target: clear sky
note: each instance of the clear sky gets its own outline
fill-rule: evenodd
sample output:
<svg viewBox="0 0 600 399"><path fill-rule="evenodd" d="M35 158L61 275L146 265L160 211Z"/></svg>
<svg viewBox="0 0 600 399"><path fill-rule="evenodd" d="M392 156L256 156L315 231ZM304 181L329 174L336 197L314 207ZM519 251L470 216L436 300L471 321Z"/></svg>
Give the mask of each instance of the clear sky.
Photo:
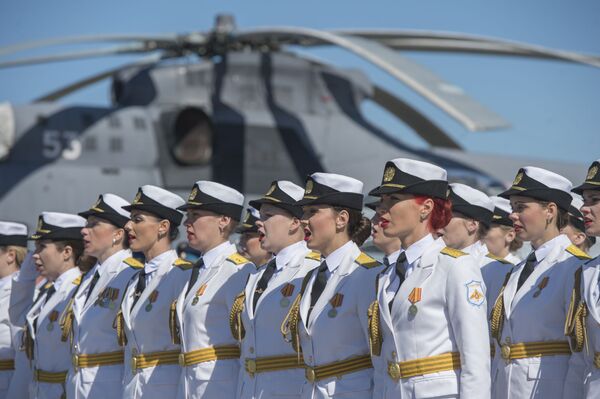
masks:
<svg viewBox="0 0 600 399"><path fill-rule="evenodd" d="M488 1L475 0L361 1L306 0L300 1L176 1L67 1L63 0L43 1L0 1L0 46L41 39L78 35L128 33L178 33L209 30L216 13L233 13L240 29L261 26L286 25L319 28L385 28L448 31L486 35L567 50L600 54L600 0L518 0ZM600 156L600 69L564 63L489 56L407 53L415 60L427 66L448 81L461 87L469 94L511 122L512 127L503 131L475 133L470 132L401 84L358 58L338 49L320 49L311 53L342 67L360 68L374 80L410 101L445 129L466 148L475 151L554 159L581 163L584 168ZM0 101L22 104L70 82L134 59L130 57L106 58L0 70ZM66 103L108 104L108 83L94 86L64 99ZM399 131L404 128L382 112L369 105L365 110L370 118L388 130ZM21 55L38 55L44 52L35 51ZM63 48L71 51L80 47Z"/></svg>

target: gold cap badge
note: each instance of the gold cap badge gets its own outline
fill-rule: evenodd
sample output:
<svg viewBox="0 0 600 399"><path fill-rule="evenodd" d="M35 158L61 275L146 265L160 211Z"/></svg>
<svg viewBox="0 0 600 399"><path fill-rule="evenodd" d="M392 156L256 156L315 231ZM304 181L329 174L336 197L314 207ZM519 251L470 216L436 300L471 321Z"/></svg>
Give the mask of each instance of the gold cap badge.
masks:
<svg viewBox="0 0 600 399"><path fill-rule="evenodd" d="M395 168L392 166L388 166L385 170L384 172L383 179L384 182L391 182L395 175Z"/></svg>
<svg viewBox="0 0 600 399"><path fill-rule="evenodd" d="M141 198L142 192L140 191L138 191L134 199L133 204L136 204L141 202Z"/></svg>
<svg viewBox="0 0 600 399"><path fill-rule="evenodd" d="M310 180L306 183L305 194L310 194L312 192L314 184L312 180Z"/></svg>
<svg viewBox="0 0 600 399"><path fill-rule="evenodd" d="M268 196L272 194L275 190L276 188L276 184L272 184L271 186L265 195Z"/></svg>
<svg viewBox="0 0 600 399"><path fill-rule="evenodd" d="M586 180L591 180L595 177L598 172L598 166L595 165L590 168L586 177Z"/></svg>
<svg viewBox="0 0 600 399"><path fill-rule="evenodd" d="M518 185L521 181L523 177L523 172L519 172L516 176L513 182L514 187L515 186Z"/></svg>
<svg viewBox="0 0 600 399"><path fill-rule="evenodd" d="M194 199L198 193L198 189L195 185L194 187L190 194L188 198L188 201L190 201Z"/></svg>

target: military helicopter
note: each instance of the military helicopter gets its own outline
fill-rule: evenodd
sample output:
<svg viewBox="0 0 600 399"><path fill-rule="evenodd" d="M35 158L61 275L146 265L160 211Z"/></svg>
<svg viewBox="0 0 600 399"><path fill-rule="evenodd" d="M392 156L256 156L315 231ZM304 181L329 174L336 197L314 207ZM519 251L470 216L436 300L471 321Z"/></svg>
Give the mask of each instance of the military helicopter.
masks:
<svg viewBox="0 0 600 399"><path fill-rule="evenodd" d="M338 68L315 58L293 52L290 47L313 48L332 44L354 53L392 75L472 131L499 129L510 123L468 96L464 91L402 55L400 51L454 52L549 59L600 67L600 57L538 47L531 45L482 37L443 33L385 30L325 31L305 28L275 27L238 30L231 15L219 15L211 31L177 35L80 37L42 41L0 48L0 68L122 54L146 55L134 63L107 70L47 94L24 106L0 105L0 218L32 222L42 210L71 211L87 208L100 192L111 192L130 198L138 184L157 184L184 195L195 180L208 179L228 184L251 196L260 194L273 179L288 179L301 184L307 174L318 171L340 172L363 180L366 188L376 186L385 161L397 157L409 157L433 162L448 170L451 181L462 181L491 191L503 189L523 160L466 153L451 136L420 111L385 88L369 80L361 71ZM377 128L365 118L359 105L369 99L411 128L432 147L419 150L397 136ZM67 106L56 101L88 85L111 78L111 107ZM119 43L113 47L2 61L3 57L28 49L75 43ZM583 169L555 163L550 168L577 180Z"/></svg>

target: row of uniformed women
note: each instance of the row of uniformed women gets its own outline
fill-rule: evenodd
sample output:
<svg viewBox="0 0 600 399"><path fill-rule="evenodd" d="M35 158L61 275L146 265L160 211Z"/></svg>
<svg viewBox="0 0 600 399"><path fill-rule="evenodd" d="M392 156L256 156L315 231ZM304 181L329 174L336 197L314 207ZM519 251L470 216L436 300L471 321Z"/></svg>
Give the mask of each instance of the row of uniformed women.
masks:
<svg viewBox="0 0 600 399"><path fill-rule="evenodd" d="M570 182L557 174L534 167L521 168L511 188L500 195L510 198L515 232L520 239L530 241L535 251L504 277L508 261L491 259L480 240L499 212L484 194L464 185L452 185L449 199L446 172L437 166L409 159L395 159L386 164L381 185L369 193L379 197L373 241L386 252L385 267L358 249L370 229L361 214L363 185L358 179L320 172L309 176L304 189L286 181L275 181L261 199L250 203L260 211L258 227L262 248L276 256L257 270L227 241L241 214L244 197L235 190L213 182L198 181L187 200L154 186L142 186L132 204L106 193L82 218L67 214L43 213L35 235L36 253L12 279L11 314L14 325L27 324L23 345L33 364L32 397L72 397L228 397L261 398L289 396L307 398L486 397L582 397L584 384L589 398L597 394L598 342L598 264L573 273L586 256L558 233L568 219ZM583 186L585 229L598 234L598 168L595 161ZM194 266L177 258L171 246L182 218L181 210L187 211L186 227L189 245L203 254ZM74 263L82 251L76 233L83 227L85 253L99 261L82 279ZM51 283L33 302L36 264ZM486 296L490 303L493 344L491 368ZM591 349L583 349L582 330L593 340ZM145 264L130 257L132 251L144 253ZM572 342L565 341L565 328Z"/></svg>

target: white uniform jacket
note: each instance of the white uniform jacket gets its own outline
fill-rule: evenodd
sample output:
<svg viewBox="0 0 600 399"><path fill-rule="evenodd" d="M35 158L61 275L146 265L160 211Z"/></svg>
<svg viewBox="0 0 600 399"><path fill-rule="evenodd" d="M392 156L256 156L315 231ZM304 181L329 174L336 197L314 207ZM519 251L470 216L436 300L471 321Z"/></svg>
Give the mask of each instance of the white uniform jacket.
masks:
<svg viewBox="0 0 600 399"><path fill-rule="evenodd" d="M259 373L252 375L245 370L245 359L252 359L279 356L298 356L290 345L285 341L280 331L282 322L287 314L291 304L300 291L303 279L309 271L319 266L320 262L320 254L308 250L305 243L301 241L284 248L275 258L277 270L269 281L265 290L261 295L254 310L253 308L254 296L257 285L263 274L266 266L261 267L258 272L251 275L245 288L245 297L244 308L241 315L245 331L245 335L241 343L241 366L237 398L242 399L251 399L300 398L301 390L305 380L304 369L300 367L293 369L289 369Z"/></svg>
<svg viewBox="0 0 600 399"><path fill-rule="evenodd" d="M300 312L299 333L305 364L312 367L325 365L362 356L369 356L368 309L375 297L374 286L377 275L382 269L381 264L363 253L354 242L350 241L335 251L326 258L329 276L325 287L308 318L307 317L310 306L312 288L318 274L316 270L312 272L300 304ZM349 373L339 377L330 377L310 383L307 379L304 383L301 397L305 399L345 398L362 399L373 398L373 368L368 368ZM331 304L337 297L336 306Z"/></svg>
<svg viewBox="0 0 600 399"><path fill-rule="evenodd" d="M587 342L582 351L579 355L579 359L574 359L571 364L573 376L577 383L585 383L583 397L587 399L600 399L600 257L596 257L584 265L582 274L581 287L582 298L586 305L588 310L586 321Z"/></svg>
<svg viewBox="0 0 600 399"><path fill-rule="evenodd" d="M111 256L100 265L96 265L84 278L78 291L73 300L72 355L85 355L116 352L123 350L115 336L113 325L120 304L128 283L134 274L139 270L124 261L131 256L131 252L127 250L121 250ZM123 364L79 368L71 368L68 376L66 385L68 398L88 399L99 398L119 398L122 394ZM98 269L100 276L86 301L93 276Z"/></svg>
<svg viewBox="0 0 600 399"><path fill-rule="evenodd" d="M177 312L180 329L182 352L189 352L210 347L237 346L239 342L232 336L229 320L230 311L236 296L242 291L250 273L257 269L252 263L237 253L235 245L225 242L205 253L202 258L204 263L197 280L186 296L187 284L179 296L177 303ZM235 397L239 372L239 359L222 359L203 362L183 367L177 398L217 398L226 399Z"/></svg>
<svg viewBox="0 0 600 399"><path fill-rule="evenodd" d="M77 268L72 268L60 275L54 283L55 292L48 300L48 290L43 293L41 297L32 307L26 315L27 325L34 341L33 362L34 370L41 370L47 372L67 372L71 365L70 342L61 340L60 316L64 310L73 292L81 282L81 271ZM34 380L31 384L30 394L32 398L39 398L58 399L65 394L64 384L58 383L39 382Z"/></svg>
<svg viewBox="0 0 600 399"><path fill-rule="evenodd" d="M20 342L18 342L20 328L10 322L8 310L9 310L12 281L14 273L1 279L0 280L0 363L2 363L2 370L0 370L0 399L6 398L14 370L14 364L15 358ZM13 364L12 370L8 367L11 360Z"/></svg>
<svg viewBox="0 0 600 399"><path fill-rule="evenodd" d="M377 293L380 315L382 339L381 355L372 357L376 370L376 398L490 398L490 347L486 316L485 289L479 267L474 258L460 251L447 249L442 239L435 240L429 235L413 245L419 250L407 249L407 261L410 271L393 298L391 313L389 307L389 288L394 268L389 268L379 276ZM450 353L459 353L461 366L448 370L393 378L388 372L388 365Z"/></svg>
<svg viewBox="0 0 600 399"><path fill-rule="evenodd" d="M561 235L547 242L535 251L537 262L533 271L517 292L517 286L519 277L525 265L526 260L514 267L502 296L504 304L504 320L501 338L501 344L509 344L555 341L567 342L565 335L565 323L574 284L574 272L584 262L569 252L571 243L565 235ZM582 385L567 381L570 355L557 355L516 359L506 361L499 356L500 348L494 338L497 354L494 360L496 372L492 377L492 396L497 399L512 398L581 398Z"/></svg>
<svg viewBox="0 0 600 399"><path fill-rule="evenodd" d="M144 290L133 308L132 307L136 285L139 277L139 272L131 279L125 293L121 306L127 343L125 347L123 399L132 399L136 398L151 399L173 398L177 391L181 369L178 364L166 364L134 370L131 367L132 353L137 355L168 351L179 351L180 346L174 343L170 326L171 305L178 297L190 277L190 270L177 266L179 260L175 250L170 250L159 255L143 266L148 271L153 270Z"/></svg>

